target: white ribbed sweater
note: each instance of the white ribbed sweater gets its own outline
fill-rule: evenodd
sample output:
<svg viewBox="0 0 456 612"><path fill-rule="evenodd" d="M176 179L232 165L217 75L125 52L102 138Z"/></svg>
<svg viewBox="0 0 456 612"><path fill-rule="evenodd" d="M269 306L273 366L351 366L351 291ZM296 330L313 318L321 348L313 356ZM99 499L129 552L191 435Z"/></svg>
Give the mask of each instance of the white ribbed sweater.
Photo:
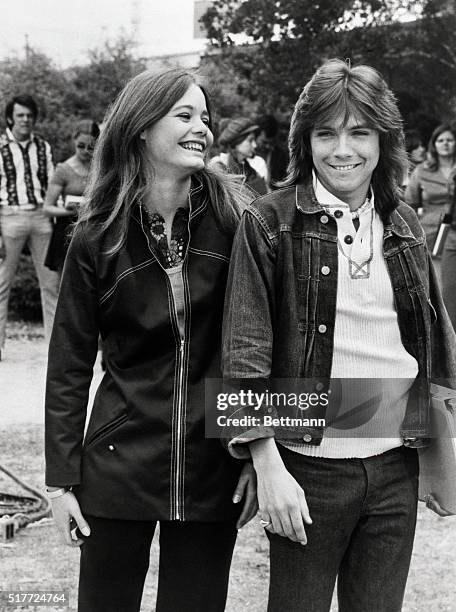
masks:
<svg viewBox="0 0 456 612"><path fill-rule="evenodd" d="M399 431L405 413L409 389L417 374L417 362L404 348L401 341L391 282L383 255L383 223L373 208L373 200L359 209L359 230L355 231L349 206L330 193L314 178L314 186L317 199L332 217L336 210L343 211L335 216L338 229L338 290L337 294L333 360L331 374L331 379L352 379L343 381L342 401L334 424L327 426L321 446L315 446L288 440L280 440L282 444L294 451L310 456L332 458L369 457L402 445ZM372 218L372 259L368 267L368 278L351 278L348 256L360 266L369 256L371 238L370 225ZM344 419L343 415L370 398L378 396L373 408L356 412L356 416ZM353 239L353 244L348 244L343 240L349 233ZM334 407L330 407L329 415L334 417ZM365 272L367 267L361 265L361 270ZM352 266L352 272L358 268Z"/></svg>

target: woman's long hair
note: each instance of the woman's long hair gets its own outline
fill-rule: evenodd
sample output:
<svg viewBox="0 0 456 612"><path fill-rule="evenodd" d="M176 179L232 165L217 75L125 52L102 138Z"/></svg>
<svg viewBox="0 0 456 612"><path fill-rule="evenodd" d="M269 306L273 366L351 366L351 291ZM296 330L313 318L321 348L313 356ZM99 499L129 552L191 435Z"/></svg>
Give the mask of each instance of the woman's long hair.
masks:
<svg viewBox="0 0 456 612"><path fill-rule="evenodd" d="M194 73L178 68L159 72L146 71L131 79L108 111L95 150L86 194L87 202L80 214L75 231L87 224L91 225L96 237L100 238L109 230L114 233L114 239L107 253L112 254L118 251L125 242L132 210L142 199L147 189L147 179L146 162L140 134L166 115L192 84L198 85L204 94L209 114L209 129L212 125L210 102L206 91ZM208 198L220 227L233 232L240 216L246 197L233 179L218 172L205 169L194 174L205 187Z"/></svg>
<svg viewBox="0 0 456 612"><path fill-rule="evenodd" d="M311 176L313 165L310 138L312 130L320 125L342 118L345 125L351 115L359 118L378 131L380 152L379 161L372 175L372 185L375 196L375 207L384 221L400 201L400 186L407 167L407 162L401 116L394 95L378 72L370 66L362 65L351 68L350 64L338 59L331 59L321 66L304 88L295 106L291 122L288 142L290 157L287 176L278 186L290 186L306 180Z"/></svg>
<svg viewBox="0 0 456 612"><path fill-rule="evenodd" d="M452 134L456 142L456 133L453 127L448 124L441 124L435 128L431 136L429 141L427 150L428 154L428 159L424 163L427 169L433 171L437 171L439 168L439 157L436 150L435 143L439 136L443 133L448 131ZM456 162L456 151L453 155L453 163Z"/></svg>

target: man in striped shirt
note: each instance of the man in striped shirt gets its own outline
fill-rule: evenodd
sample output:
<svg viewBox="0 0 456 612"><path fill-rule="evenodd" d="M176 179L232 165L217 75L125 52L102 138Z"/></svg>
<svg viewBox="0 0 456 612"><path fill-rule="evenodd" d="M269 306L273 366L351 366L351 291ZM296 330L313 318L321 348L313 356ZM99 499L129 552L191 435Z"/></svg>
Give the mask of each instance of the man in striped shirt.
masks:
<svg viewBox="0 0 456 612"><path fill-rule="evenodd" d="M29 248L37 274L40 287L45 334L48 339L51 330L58 292L58 276L43 265L52 231L52 224L43 212L43 203L49 179L54 169L51 147L44 139L33 132L38 113L36 102L30 95L20 95L10 99L5 108L6 130L0 137L0 240L3 246L0 262L0 360L5 341L8 302L10 287L15 275L23 247L27 244Z"/></svg>

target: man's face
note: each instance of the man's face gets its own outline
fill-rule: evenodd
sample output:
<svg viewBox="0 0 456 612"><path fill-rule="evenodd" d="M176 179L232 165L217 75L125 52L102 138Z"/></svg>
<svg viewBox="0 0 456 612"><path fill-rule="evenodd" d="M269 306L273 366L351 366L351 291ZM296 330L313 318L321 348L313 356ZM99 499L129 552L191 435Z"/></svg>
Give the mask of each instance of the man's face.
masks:
<svg viewBox="0 0 456 612"><path fill-rule="evenodd" d="M29 139L31 135L35 122L34 116L32 110L15 102L13 109L12 117L13 123L11 130L15 138L19 141L25 141Z"/></svg>
<svg viewBox="0 0 456 612"><path fill-rule="evenodd" d="M358 208L365 200L371 180L372 175L378 163L379 157L379 136L378 131L368 126L362 119L351 116L346 124L342 125L342 120L337 120L327 125L321 125L314 128L311 133L310 140L314 168L319 179L326 189L354 209Z"/></svg>

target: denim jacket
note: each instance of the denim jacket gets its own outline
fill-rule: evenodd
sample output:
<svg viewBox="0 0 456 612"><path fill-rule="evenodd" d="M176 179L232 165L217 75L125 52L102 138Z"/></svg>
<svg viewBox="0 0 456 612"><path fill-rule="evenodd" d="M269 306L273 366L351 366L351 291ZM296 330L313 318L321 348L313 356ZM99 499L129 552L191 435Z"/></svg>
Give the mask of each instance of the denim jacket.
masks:
<svg viewBox="0 0 456 612"><path fill-rule="evenodd" d="M245 212L234 241L225 306L223 345L223 374L225 379L305 378L314 380L318 391L328 384L331 372L336 311L338 254L336 222L324 210L315 198L312 185L308 183L279 190L257 199ZM383 251L392 285L402 343L418 364L418 375L410 391L406 414L400 431L405 445L413 447L427 446L430 434L430 403L429 386L431 381L456 378L456 337L444 307L422 229L413 210L401 203L384 225ZM310 427L302 431L304 443L321 444L324 428ZM275 435L267 427L254 438Z"/></svg>

